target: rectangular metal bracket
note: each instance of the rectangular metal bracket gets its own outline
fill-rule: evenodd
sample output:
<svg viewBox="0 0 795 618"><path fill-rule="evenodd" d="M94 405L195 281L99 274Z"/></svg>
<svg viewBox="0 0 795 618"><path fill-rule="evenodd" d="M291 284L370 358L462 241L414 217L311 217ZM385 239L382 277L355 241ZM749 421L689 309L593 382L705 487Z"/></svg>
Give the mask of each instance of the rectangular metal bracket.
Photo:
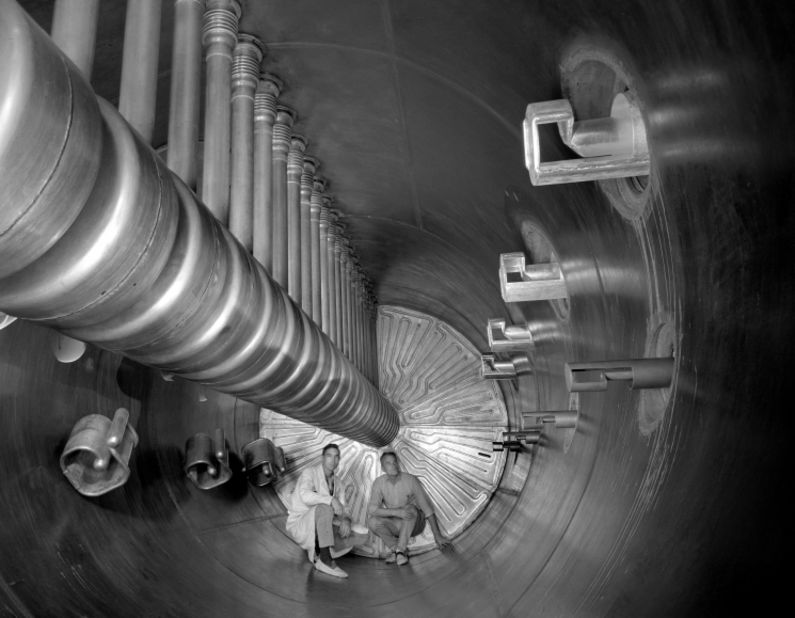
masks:
<svg viewBox="0 0 795 618"><path fill-rule="evenodd" d="M527 324L523 325L507 325L506 320L502 319L489 319L487 326L487 331L488 343L491 350L496 353L503 353L521 349L531 348L534 346L532 335Z"/></svg>
<svg viewBox="0 0 795 618"><path fill-rule="evenodd" d="M525 302L561 299L567 298L566 285L559 264L555 262L527 265L524 252L501 254L499 273L502 297L505 302Z"/></svg>
<svg viewBox="0 0 795 618"><path fill-rule="evenodd" d="M572 363L565 363L564 370L567 387L570 392L585 392L606 390L608 380L629 381L631 389L662 388L670 386L672 379L674 363L674 358L654 358Z"/></svg>
<svg viewBox="0 0 795 618"><path fill-rule="evenodd" d="M522 414L523 421L530 425L539 425L552 424L557 428L575 428L577 422L578 414L578 410L559 410L557 411L546 411L524 412Z"/></svg>
<svg viewBox="0 0 795 618"><path fill-rule="evenodd" d="M530 373L532 369L529 359L526 355L516 354L505 360L499 359L493 354L485 354L481 356L481 377L485 379L514 379L520 375Z"/></svg>

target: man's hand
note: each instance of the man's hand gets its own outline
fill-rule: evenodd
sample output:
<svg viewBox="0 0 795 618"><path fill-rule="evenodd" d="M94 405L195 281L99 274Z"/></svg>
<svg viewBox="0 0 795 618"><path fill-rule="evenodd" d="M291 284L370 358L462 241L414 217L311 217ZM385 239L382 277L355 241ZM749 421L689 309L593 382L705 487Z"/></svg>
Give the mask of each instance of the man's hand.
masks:
<svg viewBox="0 0 795 618"><path fill-rule="evenodd" d="M416 518L418 514L417 508L413 505L410 504L403 507L397 509L398 513L397 517L405 520L413 517Z"/></svg>
<svg viewBox="0 0 795 618"><path fill-rule="evenodd" d="M341 538L347 538L351 533L351 522L349 518L343 517L340 522L338 531Z"/></svg>
<svg viewBox="0 0 795 618"><path fill-rule="evenodd" d="M341 516L344 511L343 507L339 500L335 497L332 497L331 506L335 515Z"/></svg>

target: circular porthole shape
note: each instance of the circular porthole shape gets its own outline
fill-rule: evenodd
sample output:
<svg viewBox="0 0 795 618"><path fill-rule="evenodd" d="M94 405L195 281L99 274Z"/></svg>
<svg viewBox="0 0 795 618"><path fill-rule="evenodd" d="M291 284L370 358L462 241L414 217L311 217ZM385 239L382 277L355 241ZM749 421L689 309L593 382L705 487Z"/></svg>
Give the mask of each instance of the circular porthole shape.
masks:
<svg viewBox="0 0 795 618"><path fill-rule="evenodd" d="M608 117L616 94L623 93L627 100L643 114L644 110L638 91L639 80L635 78L635 73L622 58L625 54L614 49L615 45L602 41L597 42L580 40L571 45L563 55L560 66L562 95L571 103L577 121ZM655 183L653 166L649 176L639 176L599 181L598 185L612 206L627 220L634 221L646 215Z"/></svg>
<svg viewBox="0 0 795 618"><path fill-rule="evenodd" d="M536 264L545 264L550 263L559 264L558 256L548 237L535 222L526 220L521 223L521 232L526 251L526 255L529 263ZM562 321L568 320L570 309L568 296L562 298L549 300L549 302L558 319Z"/></svg>
<svg viewBox="0 0 795 618"><path fill-rule="evenodd" d="M655 431L662 421L668 406L676 379L676 359L674 365L674 371L670 386L661 388L644 389L641 394L638 410L638 421L640 433L644 436L648 436ZM676 333L672 318L669 314L655 314L649 321L646 342L645 357L650 358L677 358L677 350Z"/></svg>

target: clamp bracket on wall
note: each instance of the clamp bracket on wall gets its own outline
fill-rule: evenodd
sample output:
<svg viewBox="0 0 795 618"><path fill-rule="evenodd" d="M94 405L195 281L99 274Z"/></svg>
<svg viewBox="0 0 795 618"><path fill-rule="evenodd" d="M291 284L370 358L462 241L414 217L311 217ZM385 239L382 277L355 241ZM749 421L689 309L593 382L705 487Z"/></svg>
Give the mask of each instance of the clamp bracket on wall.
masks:
<svg viewBox="0 0 795 618"><path fill-rule="evenodd" d="M499 274L502 297L505 302L523 302L562 299L567 298L566 285L559 264L555 262L526 265L526 258L523 252L500 254L500 263Z"/></svg>
<svg viewBox="0 0 795 618"><path fill-rule="evenodd" d="M492 354L483 354L481 357L481 377L485 379L514 379L520 375L531 373L532 369L529 359L525 354L515 354L506 359L497 359L496 355Z"/></svg>
<svg viewBox="0 0 795 618"><path fill-rule="evenodd" d="M606 390L608 381L629 381L631 389L662 388L670 386L672 380L674 364L674 357L607 361L600 361L573 363L565 363L564 370L567 387L570 392L579 392L602 391Z"/></svg>
<svg viewBox="0 0 795 618"><path fill-rule="evenodd" d="M528 104L523 124L525 156L525 162L532 184L536 186L611 179L645 175L650 174L650 162L647 145L645 126L639 108L625 93L619 93L614 97L610 117L575 122L572 107L568 100L564 99ZM584 158L547 162L541 162L541 150L538 126L545 124L556 123L562 142Z"/></svg>
<svg viewBox="0 0 795 618"><path fill-rule="evenodd" d="M232 471L229 462L229 455L224 433L221 428L216 428L213 439L207 433L198 433L188 439L185 446L186 453L184 470L186 475L198 488L205 490L213 488L223 484L230 480L232 476Z"/></svg>
<svg viewBox="0 0 795 618"><path fill-rule="evenodd" d="M489 319L487 326L487 330L488 344L493 353L501 353L523 349L532 348L534 344L532 335L527 325L507 325L506 319Z"/></svg>
<svg viewBox="0 0 795 618"><path fill-rule="evenodd" d="M124 408L118 408L115 412L112 420L102 414L90 414L79 419L73 428L60 459L61 469L66 477L79 493L91 497L101 495L123 485L130 475L129 461L133 448L138 444L138 436L129 421L129 411Z"/></svg>

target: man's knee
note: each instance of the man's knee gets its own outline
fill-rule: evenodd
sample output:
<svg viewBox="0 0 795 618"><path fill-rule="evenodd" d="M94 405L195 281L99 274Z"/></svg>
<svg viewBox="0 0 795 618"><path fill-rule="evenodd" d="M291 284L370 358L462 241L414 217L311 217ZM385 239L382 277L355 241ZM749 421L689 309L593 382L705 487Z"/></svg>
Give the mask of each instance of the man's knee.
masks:
<svg viewBox="0 0 795 618"><path fill-rule="evenodd" d="M369 530L374 531L380 525L381 521L379 517L372 515L367 518L366 524Z"/></svg>
<svg viewBox="0 0 795 618"><path fill-rule="evenodd" d="M333 508L329 505L324 504L320 504L315 507L315 517L316 521L320 519L328 519L330 522L334 516Z"/></svg>

